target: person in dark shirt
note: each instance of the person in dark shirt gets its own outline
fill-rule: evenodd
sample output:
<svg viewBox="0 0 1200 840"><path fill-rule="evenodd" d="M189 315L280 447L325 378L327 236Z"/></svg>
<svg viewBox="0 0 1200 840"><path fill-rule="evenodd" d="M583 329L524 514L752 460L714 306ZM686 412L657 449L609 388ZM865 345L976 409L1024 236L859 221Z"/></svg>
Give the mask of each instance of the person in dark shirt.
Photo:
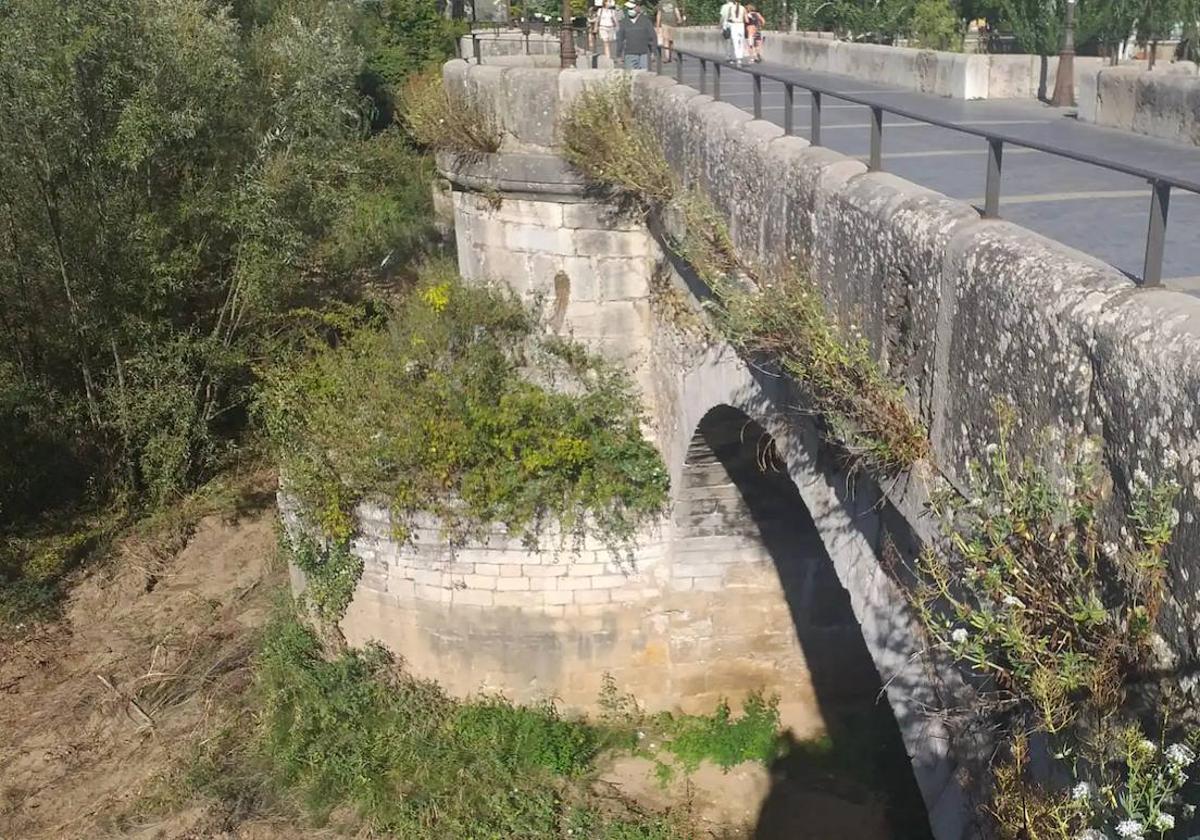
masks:
<svg viewBox="0 0 1200 840"><path fill-rule="evenodd" d="M643 13L639 2L633 0L625 4L628 14L618 31L618 48L623 56L626 69L633 70L639 69L649 70L649 57L652 51L657 48L657 34L653 22L649 16Z"/></svg>

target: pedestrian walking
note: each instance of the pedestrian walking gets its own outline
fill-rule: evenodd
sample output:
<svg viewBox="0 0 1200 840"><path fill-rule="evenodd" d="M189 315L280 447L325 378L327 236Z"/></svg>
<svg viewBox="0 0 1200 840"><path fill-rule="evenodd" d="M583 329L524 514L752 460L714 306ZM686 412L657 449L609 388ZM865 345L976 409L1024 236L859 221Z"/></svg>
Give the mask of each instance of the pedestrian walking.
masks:
<svg viewBox="0 0 1200 840"><path fill-rule="evenodd" d="M754 5L747 5L746 10L746 28L747 50L753 62L758 63L762 61L762 44L764 39L765 19Z"/></svg>
<svg viewBox="0 0 1200 840"><path fill-rule="evenodd" d="M603 0L603 5L597 13L597 30L600 44L605 57L611 60L614 56L613 49L616 41L619 24L618 11L615 4L615 0Z"/></svg>
<svg viewBox="0 0 1200 840"><path fill-rule="evenodd" d="M676 27L682 25L686 19L682 7L672 0L661 0L658 6L656 14L656 22L658 30L658 39L660 48L664 51L664 62L672 62L673 37Z"/></svg>
<svg viewBox="0 0 1200 840"><path fill-rule="evenodd" d="M649 70L649 57L653 50L657 48L657 35L653 24L648 16L642 13L640 3L635 0L626 3L627 16L618 30L618 46L623 56L626 70Z"/></svg>
<svg viewBox="0 0 1200 840"><path fill-rule="evenodd" d="M729 41L729 63L741 66L745 57L746 13L746 7L737 0L728 0L721 7L719 15L722 28L723 37Z"/></svg>

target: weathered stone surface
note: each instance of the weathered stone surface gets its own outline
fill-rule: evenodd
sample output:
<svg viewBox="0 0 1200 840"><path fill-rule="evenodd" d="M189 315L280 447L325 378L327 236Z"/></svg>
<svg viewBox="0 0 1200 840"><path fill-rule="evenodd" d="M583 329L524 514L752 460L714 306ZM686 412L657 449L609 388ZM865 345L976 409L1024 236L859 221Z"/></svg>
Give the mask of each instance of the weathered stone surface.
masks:
<svg viewBox="0 0 1200 840"><path fill-rule="evenodd" d="M1133 285L1111 267L1006 222L993 222L966 228L951 241L944 271L953 279L955 309L949 325L948 363L935 397L932 439L936 460L944 468L963 477L966 459L979 456L1000 436L995 402L1002 401L1014 407L1016 416L1015 443L1022 450L1035 453L1044 433L1061 442L1094 431L1090 402L1093 374L1088 348L1102 309L1119 295L1127 293Z"/></svg>

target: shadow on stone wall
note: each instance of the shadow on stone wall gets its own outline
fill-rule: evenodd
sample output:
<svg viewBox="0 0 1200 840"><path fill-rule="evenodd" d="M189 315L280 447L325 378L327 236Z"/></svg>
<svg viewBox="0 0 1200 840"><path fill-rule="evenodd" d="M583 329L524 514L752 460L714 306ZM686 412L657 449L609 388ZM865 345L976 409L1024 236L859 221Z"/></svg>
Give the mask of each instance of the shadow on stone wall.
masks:
<svg viewBox="0 0 1200 840"><path fill-rule="evenodd" d="M761 539L777 571L827 734L817 739L798 741L790 732L787 753L771 766L772 787L761 811L755 835L759 840L852 837L862 840L929 837L928 819L896 722L853 611L812 518L765 428L736 409L721 405L704 416L688 453L688 473L706 470L724 473L740 498L725 508L720 526L728 532Z"/></svg>

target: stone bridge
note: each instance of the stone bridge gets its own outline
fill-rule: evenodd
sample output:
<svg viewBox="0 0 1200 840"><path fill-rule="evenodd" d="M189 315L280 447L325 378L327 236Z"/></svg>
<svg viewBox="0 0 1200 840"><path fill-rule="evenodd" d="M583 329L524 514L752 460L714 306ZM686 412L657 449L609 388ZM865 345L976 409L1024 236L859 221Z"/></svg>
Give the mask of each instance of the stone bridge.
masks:
<svg viewBox="0 0 1200 840"><path fill-rule="evenodd" d="M533 551L497 532L484 542L449 551L430 527L404 548L391 542L386 510L363 507L356 549L367 565L343 628L351 643L379 638L452 691L499 690L523 701L554 696L572 709L594 707L605 672L652 709L710 710L719 696L739 700L752 690L778 693L785 723L801 736L819 733L849 709L871 709L885 697L936 838L975 837L971 789L951 727L970 694L956 671L932 659L899 584L904 565L933 534L923 506L939 480L961 481L968 462L998 437L994 400L1005 399L1017 410L1016 445L1033 454L1045 434L1058 443L1086 433L1101 436L1115 497L1128 500L1135 473L1180 483L1182 516L1171 558L1171 598L1162 621L1164 666L1195 662L1198 637L1195 548L1199 545L1200 447L1194 415L1200 395L1200 300L1163 289L1142 289L1099 262L1006 222L981 219L975 209L794 137L667 78L531 66L533 60L513 58L479 66L456 60L444 66L445 85L491 111L506 132L503 151L468 161L442 158L441 210L453 219L460 271L468 281L501 280L544 304L549 325L626 364L644 393L650 434L668 466L673 487L671 514L642 537L633 564L616 562L600 545L566 546L552 533ZM931 434L932 462L881 488L863 472L850 474L824 441L791 382L753 367L706 328L703 284L669 256L652 225L593 198L582 179L555 154L562 111L585 86L615 79L631 84L637 116L658 138L679 177L704 189L728 221L737 248L762 265L800 264L818 284L838 319L862 331Z"/></svg>

